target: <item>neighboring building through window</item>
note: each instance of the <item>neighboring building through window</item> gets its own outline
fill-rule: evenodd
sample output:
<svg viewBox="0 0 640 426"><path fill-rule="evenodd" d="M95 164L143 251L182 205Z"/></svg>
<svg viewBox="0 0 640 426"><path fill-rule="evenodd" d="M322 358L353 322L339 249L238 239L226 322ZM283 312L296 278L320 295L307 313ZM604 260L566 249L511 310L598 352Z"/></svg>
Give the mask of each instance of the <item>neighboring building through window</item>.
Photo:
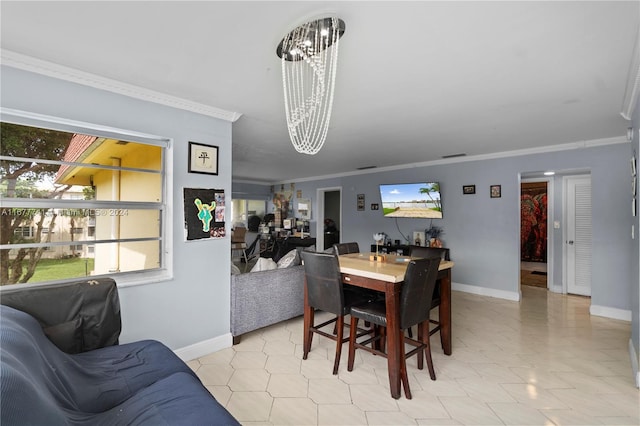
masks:
<svg viewBox="0 0 640 426"><path fill-rule="evenodd" d="M248 219L252 216L257 216L261 219L264 218L266 207L266 200L234 199L233 199L231 204L232 208L231 207L232 226L241 223L248 227Z"/></svg>
<svg viewBox="0 0 640 426"><path fill-rule="evenodd" d="M18 237L27 238L33 238L34 234L34 228L31 226L18 226L14 231L14 235Z"/></svg>
<svg viewBox="0 0 640 426"><path fill-rule="evenodd" d="M163 240L163 224L167 222L164 191L166 186L164 162L169 141L141 135L138 142L136 137L108 134L114 132L79 129L74 125L60 125L63 130L55 130L55 121L39 121L37 126L23 125L19 118L14 122L3 113L0 146L0 285L28 283L77 278L83 276L159 270L165 268ZM22 262L22 268L15 268L17 262ZM77 132L66 132L68 126Z"/></svg>

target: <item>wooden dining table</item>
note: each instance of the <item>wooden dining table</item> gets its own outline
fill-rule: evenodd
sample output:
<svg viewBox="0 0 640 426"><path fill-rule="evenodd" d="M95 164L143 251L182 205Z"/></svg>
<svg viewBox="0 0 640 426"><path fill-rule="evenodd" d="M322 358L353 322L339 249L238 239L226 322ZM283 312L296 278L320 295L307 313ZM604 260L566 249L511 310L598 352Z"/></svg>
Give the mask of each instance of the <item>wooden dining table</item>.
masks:
<svg viewBox="0 0 640 426"><path fill-rule="evenodd" d="M398 399L401 394L400 355L401 334L399 316L399 302L402 285L407 267L412 258L407 256L386 255L383 262L370 260L371 253L354 253L338 256L341 275L343 283L383 292L385 296L387 323L387 350L388 370L391 394L393 398ZM440 334L443 351L447 355L452 354L451 319L451 271L454 265L452 261L441 260L439 267L438 279L441 301L439 308ZM312 315L305 296L304 313L305 319Z"/></svg>

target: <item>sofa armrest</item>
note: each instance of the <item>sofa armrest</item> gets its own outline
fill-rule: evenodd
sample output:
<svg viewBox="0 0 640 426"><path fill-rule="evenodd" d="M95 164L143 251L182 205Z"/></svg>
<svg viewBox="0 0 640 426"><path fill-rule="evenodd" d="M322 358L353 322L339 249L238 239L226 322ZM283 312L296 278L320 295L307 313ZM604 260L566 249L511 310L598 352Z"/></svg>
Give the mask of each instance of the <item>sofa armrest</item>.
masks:
<svg viewBox="0 0 640 426"><path fill-rule="evenodd" d="M265 271L231 275L231 334L235 337L248 332L298 316L303 314L304 292L304 266L298 266Z"/></svg>
<svg viewBox="0 0 640 426"><path fill-rule="evenodd" d="M119 300L115 281L110 278L101 278L74 282L6 290L0 291L0 303L30 314L37 319L49 339L64 352L77 353L117 344L121 330L121 320Z"/></svg>

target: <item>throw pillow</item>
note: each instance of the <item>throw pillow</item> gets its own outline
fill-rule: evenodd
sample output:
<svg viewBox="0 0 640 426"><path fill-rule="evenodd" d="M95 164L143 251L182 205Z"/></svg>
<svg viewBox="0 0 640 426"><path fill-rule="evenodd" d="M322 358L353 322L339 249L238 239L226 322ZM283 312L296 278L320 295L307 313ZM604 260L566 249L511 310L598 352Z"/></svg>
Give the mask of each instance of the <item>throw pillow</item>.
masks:
<svg viewBox="0 0 640 426"><path fill-rule="evenodd" d="M256 272L261 271L272 270L277 268L276 262L272 260L274 259L264 258L259 258L254 266L251 270L250 272Z"/></svg>
<svg viewBox="0 0 640 426"><path fill-rule="evenodd" d="M241 274L241 272L240 270L235 264L231 263L231 275Z"/></svg>
<svg viewBox="0 0 640 426"><path fill-rule="evenodd" d="M300 264L300 260L298 252L296 249L292 249L284 256L277 262L277 268L286 268L291 266L295 266Z"/></svg>

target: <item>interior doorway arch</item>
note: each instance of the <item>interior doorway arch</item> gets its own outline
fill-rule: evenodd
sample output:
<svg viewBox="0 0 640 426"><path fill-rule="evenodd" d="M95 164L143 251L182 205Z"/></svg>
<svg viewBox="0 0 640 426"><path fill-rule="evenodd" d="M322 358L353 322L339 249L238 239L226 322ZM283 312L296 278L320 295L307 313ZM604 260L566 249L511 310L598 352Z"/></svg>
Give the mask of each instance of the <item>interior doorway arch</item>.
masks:
<svg viewBox="0 0 640 426"><path fill-rule="evenodd" d="M522 297L521 285L537 285L552 291L560 292L562 290L554 287L554 249L553 230L555 226L559 226L554 219L554 180L552 176L545 176L541 173L522 173L520 180L520 210L521 214L520 227L520 259L518 291L520 301ZM532 218L526 219L528 213L531 213Z"/></svg>
<svg viewBox="0 0 640 426"><path fill-rule="evenodd" d="M325 249L325 219L329 218L333 220L336 224L339 233L342 221L342 187L328 187L326 188L318 188L316 196L317 202L318 219L316 225L316 250L321 251ZM338 236L338 242L340 241Z"/></svg>

